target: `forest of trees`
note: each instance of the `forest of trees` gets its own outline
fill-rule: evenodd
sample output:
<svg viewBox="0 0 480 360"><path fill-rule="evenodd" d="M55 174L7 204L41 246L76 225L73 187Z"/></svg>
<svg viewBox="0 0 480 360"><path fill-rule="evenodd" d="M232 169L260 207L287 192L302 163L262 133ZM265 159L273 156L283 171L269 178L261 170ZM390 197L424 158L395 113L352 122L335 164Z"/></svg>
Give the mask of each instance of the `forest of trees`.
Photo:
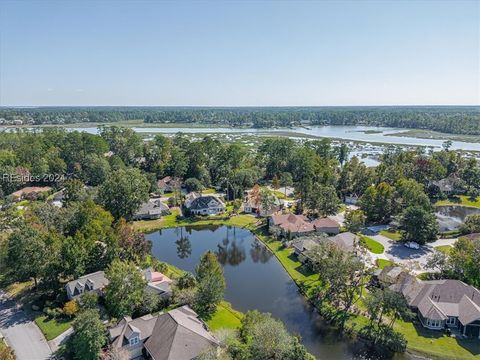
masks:
<svg viewBox="0 0 480 360"><path fill-rule="evenodd" d="M0 108L0 119L4 119L4 123L11 123L15 120L20 120L24 123L39 125L44 124L73 124L82 122L107 123L130 120L142 120L146 123L185 123L218 124L226 126L244 126L258 128L281 127L296 126L301 124L320 125L362 125L396 127L418 129L428 129L446 133L480 135L480 108L476 106L439 106L433 107L419 106L417 107L256 107L215 108L203 107L52 107L28 108Z"/></svg>

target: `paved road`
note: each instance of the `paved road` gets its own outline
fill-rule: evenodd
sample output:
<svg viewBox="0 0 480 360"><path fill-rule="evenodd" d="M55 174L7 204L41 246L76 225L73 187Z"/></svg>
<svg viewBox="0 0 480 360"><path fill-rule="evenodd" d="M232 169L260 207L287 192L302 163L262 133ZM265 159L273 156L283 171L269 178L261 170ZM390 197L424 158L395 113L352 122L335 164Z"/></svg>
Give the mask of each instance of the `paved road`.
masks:
<svg viewBox="0 0 480 360"><path fill-rule="evenodd" d="M10 347L12 347L18 360L43 360L51 358L52 354L47 342L43 335L36 325L29 319L23 311L16 308L16 303L6 298L4 293L0 292L0 329Z"/></svg>
<svg viewBox="0 0 480 360"><path fill-rule="evenodd" d="M371 254L373 259L380 258L391 260L398 264L402 264L410 268L414 272L419 273L429 271L425 266L427 261L428 256L432 254L434 250L434 247L446 245L452 245L459 239L441 239L423 246L417 250L408 248L404 246L403 242L398 241L394 241L382 235L370 236L383 245L385 249L384 253L379 255Z"/></svg>

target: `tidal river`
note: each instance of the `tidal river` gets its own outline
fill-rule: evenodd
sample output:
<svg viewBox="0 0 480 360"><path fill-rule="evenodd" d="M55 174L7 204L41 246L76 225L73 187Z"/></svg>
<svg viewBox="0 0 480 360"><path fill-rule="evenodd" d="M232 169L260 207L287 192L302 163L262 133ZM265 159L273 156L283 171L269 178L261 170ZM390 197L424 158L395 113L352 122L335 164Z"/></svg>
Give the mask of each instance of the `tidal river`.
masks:
<svg viewBox="0 0 480 360"><path fill-rule="evenodd" d="M163 230L148 234L147 238L153 242L153 253L158 259L172 264L182 269L193 272L202 254L209 250L215 251L223 267L227 285L225 299L232 304L234 308L244 312L255 309L266 312L283 321L290 332L300 335L307 349L319 359L376 359L381 355L368 352L362 343L340 339L336 331L325 323L299 292L297 287L273 254L247 230L239 228L223 226L217 227L182 227ZM394 359L405 359L405 357L396 355Z"/></svg>

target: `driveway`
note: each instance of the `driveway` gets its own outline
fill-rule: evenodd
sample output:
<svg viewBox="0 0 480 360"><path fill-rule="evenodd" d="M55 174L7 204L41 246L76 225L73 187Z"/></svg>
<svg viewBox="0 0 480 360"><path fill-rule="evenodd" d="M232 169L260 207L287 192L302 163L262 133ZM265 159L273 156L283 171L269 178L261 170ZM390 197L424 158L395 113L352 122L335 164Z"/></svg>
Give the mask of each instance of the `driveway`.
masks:
<svg viewBox="0 0 480 360"><path fill-rule="evenodd" d="M384 253L375 257L380 258L384 256L388 259L398 264L402 264L416 273L419 273L427 271L431 271L431 269L426 269L427 257L433 253L435 247L445 245L453 245L458 239L441 239L423 246L417 250L408 248L404 246L403 242L398 241L394 241L382 235L370 236L383 245L385 249Z"/></svg>
<svg viewBox="0 0 480 360"><path fill-rule="evenodd" d="M17 360L43 360L52 358L52 354L47 342L43 335L34 322L32 322L22 310L17 309L16 304L13 300L8 300L3 292L0 292L0 330L8 344L15 352Z"/></svg>

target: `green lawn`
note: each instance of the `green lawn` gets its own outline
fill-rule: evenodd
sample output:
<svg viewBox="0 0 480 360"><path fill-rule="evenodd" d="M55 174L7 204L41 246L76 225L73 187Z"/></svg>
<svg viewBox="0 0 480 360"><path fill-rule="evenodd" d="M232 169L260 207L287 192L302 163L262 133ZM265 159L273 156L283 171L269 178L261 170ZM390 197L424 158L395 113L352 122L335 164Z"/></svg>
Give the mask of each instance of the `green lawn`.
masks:
<svg viewBox="0 0 480 360"><path fill-rule="evenodd" d="M47 340L51 340L55 338L61 334L69 328L72 324L73 320L63 319L60 320L52 319L49 320L46 315L42 315L35 318L35 322L42 332Z"/></svg>
<svg viewBox="0 0 480 360"><path fill-rule="evenodd" d="M319 275L314 273L306 266L299 261L292 248L282 248L282 243L279 241L272 241L270 237L257 234L257 236L274 254L290 276L297 284L304 293L308 296L311 292L319 283Z"/></svg>
<svg viewBox="0 0 480 360"><path fill-rule="evenodd" d="M231 304L223 300L217 307L216 311L212 318L206 322L209 328L213 331L224 328L229 329L235 329L240 327L243 316L241 312L237 311L232 308Z"/></svg>
<svg viewBox="0 0 480 360"><path fill-rule="evenodd" d="M365 246L369 251L375 254L382 254L384 251L384 247L382 244L371 238L366 236L361 236L361 244Z"/></svg>
<svg viewBox="0 0 480 360"><path fill-rule="evenodd" d="M463 195L459 195L461 196L457 196L443 200L438 201L435 205L439 206L450 205L460 205L467 206L476 207L480 208L480 197L479 197L474 201L473 201L468 197L470 196Z"/></svg>
<svg viewBox="0 0 480 360"><path fill-rule="evenodd" d="M401 240L401 236L400 232L397 231L383 230L379 232L381 233L380 234L391 239L395 241L397 241Z"/></svg>
<svg viewBox="0 0 480 360"><path fill-rule="evenodd" d="M294 198L293 197L285 196L285 193L281 191L275 190L273 190L272 193L279 199L290 200L294 200Z"/></svg>
<svg viewBox="0 0 480 360"><path fill-rule="evenodd" d="M211 194L213 194L217 192L216 189L212 188L208 188L206 189L205 189L201 191L202 195Z"/></svg>
<svg viewBox="0 0 480 360"><path fill-rule="evenodd" d="M408 349L421 354L425 354L434 359L460 359L480 359L480 342L477 340L462 340L449 337L442 332L429 330L425 329L419 325L416 325L410 322L397 321L393 328L403 334L408 342Z"/></svg>
<svg viewBox="0 0 480 360"><path fill-rule="evenodd" d="M392 261L383 259L377 259L376 262L377 267L381 269L382 269L388 266L392 266L395 264Z"/></svg>
<svg viewBox="0 0 480 360"><path fill-rule="evenodd" d="M447 256L450 253L453 248L452 246L448 245L444 245L442 246L436 246L435 249L446 254Z"/></svg>
<svg viewBox="0 0 480 360"><path fill-rule="evenodd" d="M171 214L165 216L157 220L142 220L133 222L133 227L138 230L144 232L149 232L164 228L201 225L227 225L247 228L255 223L259 220L250 215L243 214L230 217L228 215L224 215L205 217L189 219L185 219L177 221L177 217L180 213L180 209L173 209Z"/></svg>

